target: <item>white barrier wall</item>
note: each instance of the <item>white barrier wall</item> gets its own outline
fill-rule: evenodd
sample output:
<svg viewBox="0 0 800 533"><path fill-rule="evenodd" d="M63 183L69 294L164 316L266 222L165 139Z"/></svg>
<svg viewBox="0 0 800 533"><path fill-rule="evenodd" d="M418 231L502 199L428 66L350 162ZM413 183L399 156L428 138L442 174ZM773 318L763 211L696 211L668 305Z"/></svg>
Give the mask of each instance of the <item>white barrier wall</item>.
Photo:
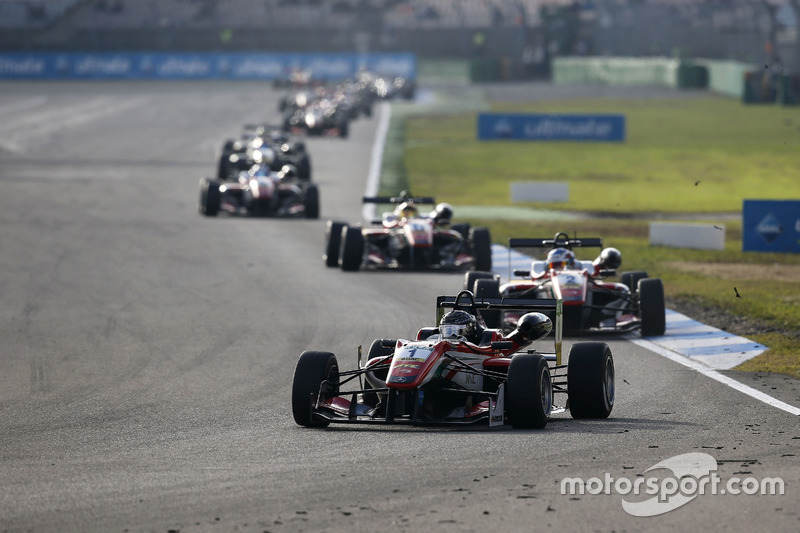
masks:
<svg viewBox="0 0 800 533"><path fill-rule="evenodd" d="M510 188L510 196L511 202L533 202L556 203L564 203L568 201L569 195L569 191L568 184L563 182L512 182Z"/></svg>
<svg viewBox="0 0 800 533"><path fill-rule="evenodd" d="M725 225L701 224L688 224L651 222L649 228L649 240L651 245L656 245L680 248L723 250L725 246Z"/></svg>

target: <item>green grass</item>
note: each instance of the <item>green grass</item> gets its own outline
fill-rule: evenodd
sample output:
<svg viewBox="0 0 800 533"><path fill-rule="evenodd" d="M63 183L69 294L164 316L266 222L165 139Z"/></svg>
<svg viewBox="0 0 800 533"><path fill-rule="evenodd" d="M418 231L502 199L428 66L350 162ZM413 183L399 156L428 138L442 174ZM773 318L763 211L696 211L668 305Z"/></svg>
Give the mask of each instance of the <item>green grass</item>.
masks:
<svg viewBox="0 0 800 533"><path fill-rule="evenodd" d="M621 113L627 117L627 141L623 143L593 143L509 141L477 142L475 113L442 116L433 114L408 118L405 127L406 148L404 164L415 194L447 197L452 204L497 205L508 203L510 182L520 181L557 181L570 183L570 202L546 205L551 208L595 212L633 213L662 212L738 212L744 199L800 198L800 108L745 106L730 99L710 97L696 100L594 101L551 102L521 105L493 105L493 110L503 112L574 113Z"/></svg>
<svg viewBox="0 0 800 533"><path fill-rule="evenodd" d="M780 372L800 378L800 258L791 254L746 253L741 251L741 220L725 219L726 247L722 252L650 246L648 238L648 213L707 213L708 221L719 224L723 213L740 213L743 199L800 199L800 108L748 106L726 98L707 97L695 99L628 101L596 100L493 105L497 112L588 113L621 113L627 116L627 141L623 143L521 142L477 142L475 113L410 116L403 122L404 155L400 163L406 184L417 195L431 195L455 205L458 216L458 205L509 205L509 183L516 181L567 181L570 187L569 202L561 204L527 204L532 207L612 214L616 217L552 223L538 221L472 220L474 224L490 226L494 242L506 243L509 237L553 235L557 231L603 237L605 244L623 251L623 270L645 270L664 281L668 298L723 310L733 316L745 317L760 327L748 337L771 348L764 354L745 363L740 369ZM788 269L791 275L769 275L775 265ZM743 296L736 299L734 288Z"/></svg>

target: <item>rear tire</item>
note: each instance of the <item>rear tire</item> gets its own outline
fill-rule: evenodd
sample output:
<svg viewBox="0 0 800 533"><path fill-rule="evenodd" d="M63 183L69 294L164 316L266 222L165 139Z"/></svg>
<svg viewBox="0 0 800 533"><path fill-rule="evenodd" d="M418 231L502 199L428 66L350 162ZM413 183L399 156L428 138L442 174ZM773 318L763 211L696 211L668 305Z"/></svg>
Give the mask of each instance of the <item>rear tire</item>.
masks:
<svg viewBox="0 0 800 533"><path fill-rule="evenodd" d="M328 352L306 351L301 354L295 369L292 388L292 411L296 423L305 427L325 427L329 425L328 421L313 418L312 403L318 401L321 385L325 380L330 386L330 392L324 396L329 397L338 394L339 380L338 364L335 355Z"/></svg>
<svg viewBox="0 0 800 533"><path fill-rule="evenodd" d="M473 228L470 233L470 239L472 243L474 254L474 269L478 271L492 271L492 261L491 236L488 228Z"/></svg>
<svg viewBox="0 0 800 533"><path fill-rule="evenodd" d="M457 232L461 235L463 239L468 240L469 238L471 226L469 223L460 223L456 224L453 224L450 229Z"/></svg>
<svg viewBox="0 0 800 533"><path fill-rule="evenodd" d="M607 344L602 342L581 342L573 345L569 352L567 375L567 381L569 405L570 412L573 418L607 418L613 409L615 392L614 381L614 367L612 354Z"/></svg>
<svg viewBox="0 0 800 533"><path fill-rule="evenodd" d="M647 271L632 271L630 272L623 272L620 276L620 283L621 283L627 286L632 294L637 292L638 284L638 280L649 277Z"/></svg>
<svg viewBox="0 0 800 533"><path fill-rule="evenodd" d="M326 266L331 267L335 267L339 265L339 259L343 229L347 226L344 222L328 221L326 226L325 237L325 241L326 245L323 257Z"/></svg>
<svg viewBox="0 0 800 533"><path fill-rule="evenodd" d="M499 281L496 279L477 279L474 285L475 289L474 294L476 301L480 301L482 298L491 299L500 299ZM502 311L496 310L486 310L481 313L488 328L498 329L502 327Z"/></svg>
<svg viewBox="0 0 800 533"><path fill-rule="evenodd" d="M363 236L360 227L345 226L342 231L342 242L340 258L340 264L343 271L357 271L362 263L364 244Z"/></svg>
<svg viewBox="0 0 800 533"><path fill-rule="evenodd" d="M488 272L475 270L466 272L464 276L464 283L463 290L467 290L475 294L475 285L477 280L482 279L496 279L496 275L492 272Z"/></svg>
<svg viewBox="0 0 800 533"><path fill-rule="evenodd" d="M517 429L539 429L544 427L548 421L552 410L553 398L552 382L547 362L541 354L526 354L517 354L512 358L508 371L508 376L505 388L505 406L511 426Z"/></svg>
<svg viewBox="0 0 800 533"><path fill-rule="evenodd" d="M666 322L665 317L665 310L664 293L662 281L657 278L647 278L638 280L639 309L641 318L641 332L642 336L657 336L664 335Z"/></svg>
<svg viewBox="0 0 800 533"><path fill-rule="evenodd" d="M200 213L210 217L218 214L221 204L222 195L219 188L219 182L211 178L205 177L200 180L200 190L199 209Z"/></svg>
<svg viewBox="0 0 800 533"><path fill-rule="evenodd" d="M311 181L311 166L310 159L308 155L304 154L301 157L297 166L298 172L298 178L303 181Z"/></svg>

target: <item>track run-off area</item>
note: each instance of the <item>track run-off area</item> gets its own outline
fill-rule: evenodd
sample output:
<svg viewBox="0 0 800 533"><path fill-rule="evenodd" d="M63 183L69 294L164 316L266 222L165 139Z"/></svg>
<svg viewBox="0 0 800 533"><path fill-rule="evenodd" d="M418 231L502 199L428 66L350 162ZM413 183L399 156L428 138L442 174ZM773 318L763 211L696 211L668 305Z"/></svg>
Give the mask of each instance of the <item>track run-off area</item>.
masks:
<svg viewBox="0 0 800 533"><path fill-rule="evenodd" d="M290 394L295 361L304 349L335 352L341 368L355 368L358 348L377 338L407 338L434 321L436 295L457 293L464 279L461 273L344 272L323 266L325 220L360 221L382 113L353 122L348 139L310 138L307 143L321 200L320 220L205 218L198 214L198 181L214 172L217 153L225 139L238 136L244 124L277 120L278 92L258 82L6 82L0 84L0 258L2 262L0 372L0 531L378 531L475 531L748 530L797 531L800 526L800 433L797 416L654 352L636 336L602 338L612 349L616 370L616 404L609 420L576 420L560 413L542 430L334 426L323 430L300 428L292 420ZM714 370L725 377L762 392L795 409L800 407L797 383L787 378ZM761 494L760 488L780 479L783 494ZM655 493L645 493L644 478L657 480ZM586 481L583 492L565 490L578 480Z"/></svg>

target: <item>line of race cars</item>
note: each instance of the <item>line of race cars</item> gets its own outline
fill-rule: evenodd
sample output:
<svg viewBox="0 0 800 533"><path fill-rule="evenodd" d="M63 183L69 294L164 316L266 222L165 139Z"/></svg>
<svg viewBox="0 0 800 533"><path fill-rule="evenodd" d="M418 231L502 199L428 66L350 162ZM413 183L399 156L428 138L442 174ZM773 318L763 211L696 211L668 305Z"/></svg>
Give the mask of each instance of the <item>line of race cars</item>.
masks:
<svg viewBox="0 0 800 533"><path fill-rule="evenodd" d="M664 335L665 321L663 282L642 271L621 272L618 282L608 280L622 264L619 250L603 246L601 238L576 238L560 232L552 238L512 238L508 249L532 249L530 269L514 271L505 284L493 269L490 229L453 222L453 206L430 197L416 197L405 190L396 196L362 197L362 203L388 207L375 219L356 224L326 221L323 263L350 273L365 269L464 271L463 288L456 296L436 297L436 324L423 327L407 339L374 339L365 359L359 346L354 370L340 369L337 357L328 351L303 351L295 367L291 402L294 421L304 427L324 427L334 423L434 425L484 425L542 429L554 414L569 412L573 418L608 418L615 401L615 371L612 353L606 342L584 341L571 344L566 364L562 360L562 335L595 335L640 330L643 336ZM215 176L200 181L200 213L207 215L319 218L319 190L311 181L311 161L301 135L325 134L327 128L340 137L347 137L347 122L359 114L371 115L368 90L352 88L345 99L342 87L337 85L338 112L347 114L316 128L308 117L292 121L326 99L333 106L327 92L313 90L322 98L302 107L297 103L303 90L280 102L287 117L281 125L246 125L239 139L223 143ZM602 249L593 260L578 260L576 251L590 247ZM552 350L541 345L551 336Z"/></svg>

